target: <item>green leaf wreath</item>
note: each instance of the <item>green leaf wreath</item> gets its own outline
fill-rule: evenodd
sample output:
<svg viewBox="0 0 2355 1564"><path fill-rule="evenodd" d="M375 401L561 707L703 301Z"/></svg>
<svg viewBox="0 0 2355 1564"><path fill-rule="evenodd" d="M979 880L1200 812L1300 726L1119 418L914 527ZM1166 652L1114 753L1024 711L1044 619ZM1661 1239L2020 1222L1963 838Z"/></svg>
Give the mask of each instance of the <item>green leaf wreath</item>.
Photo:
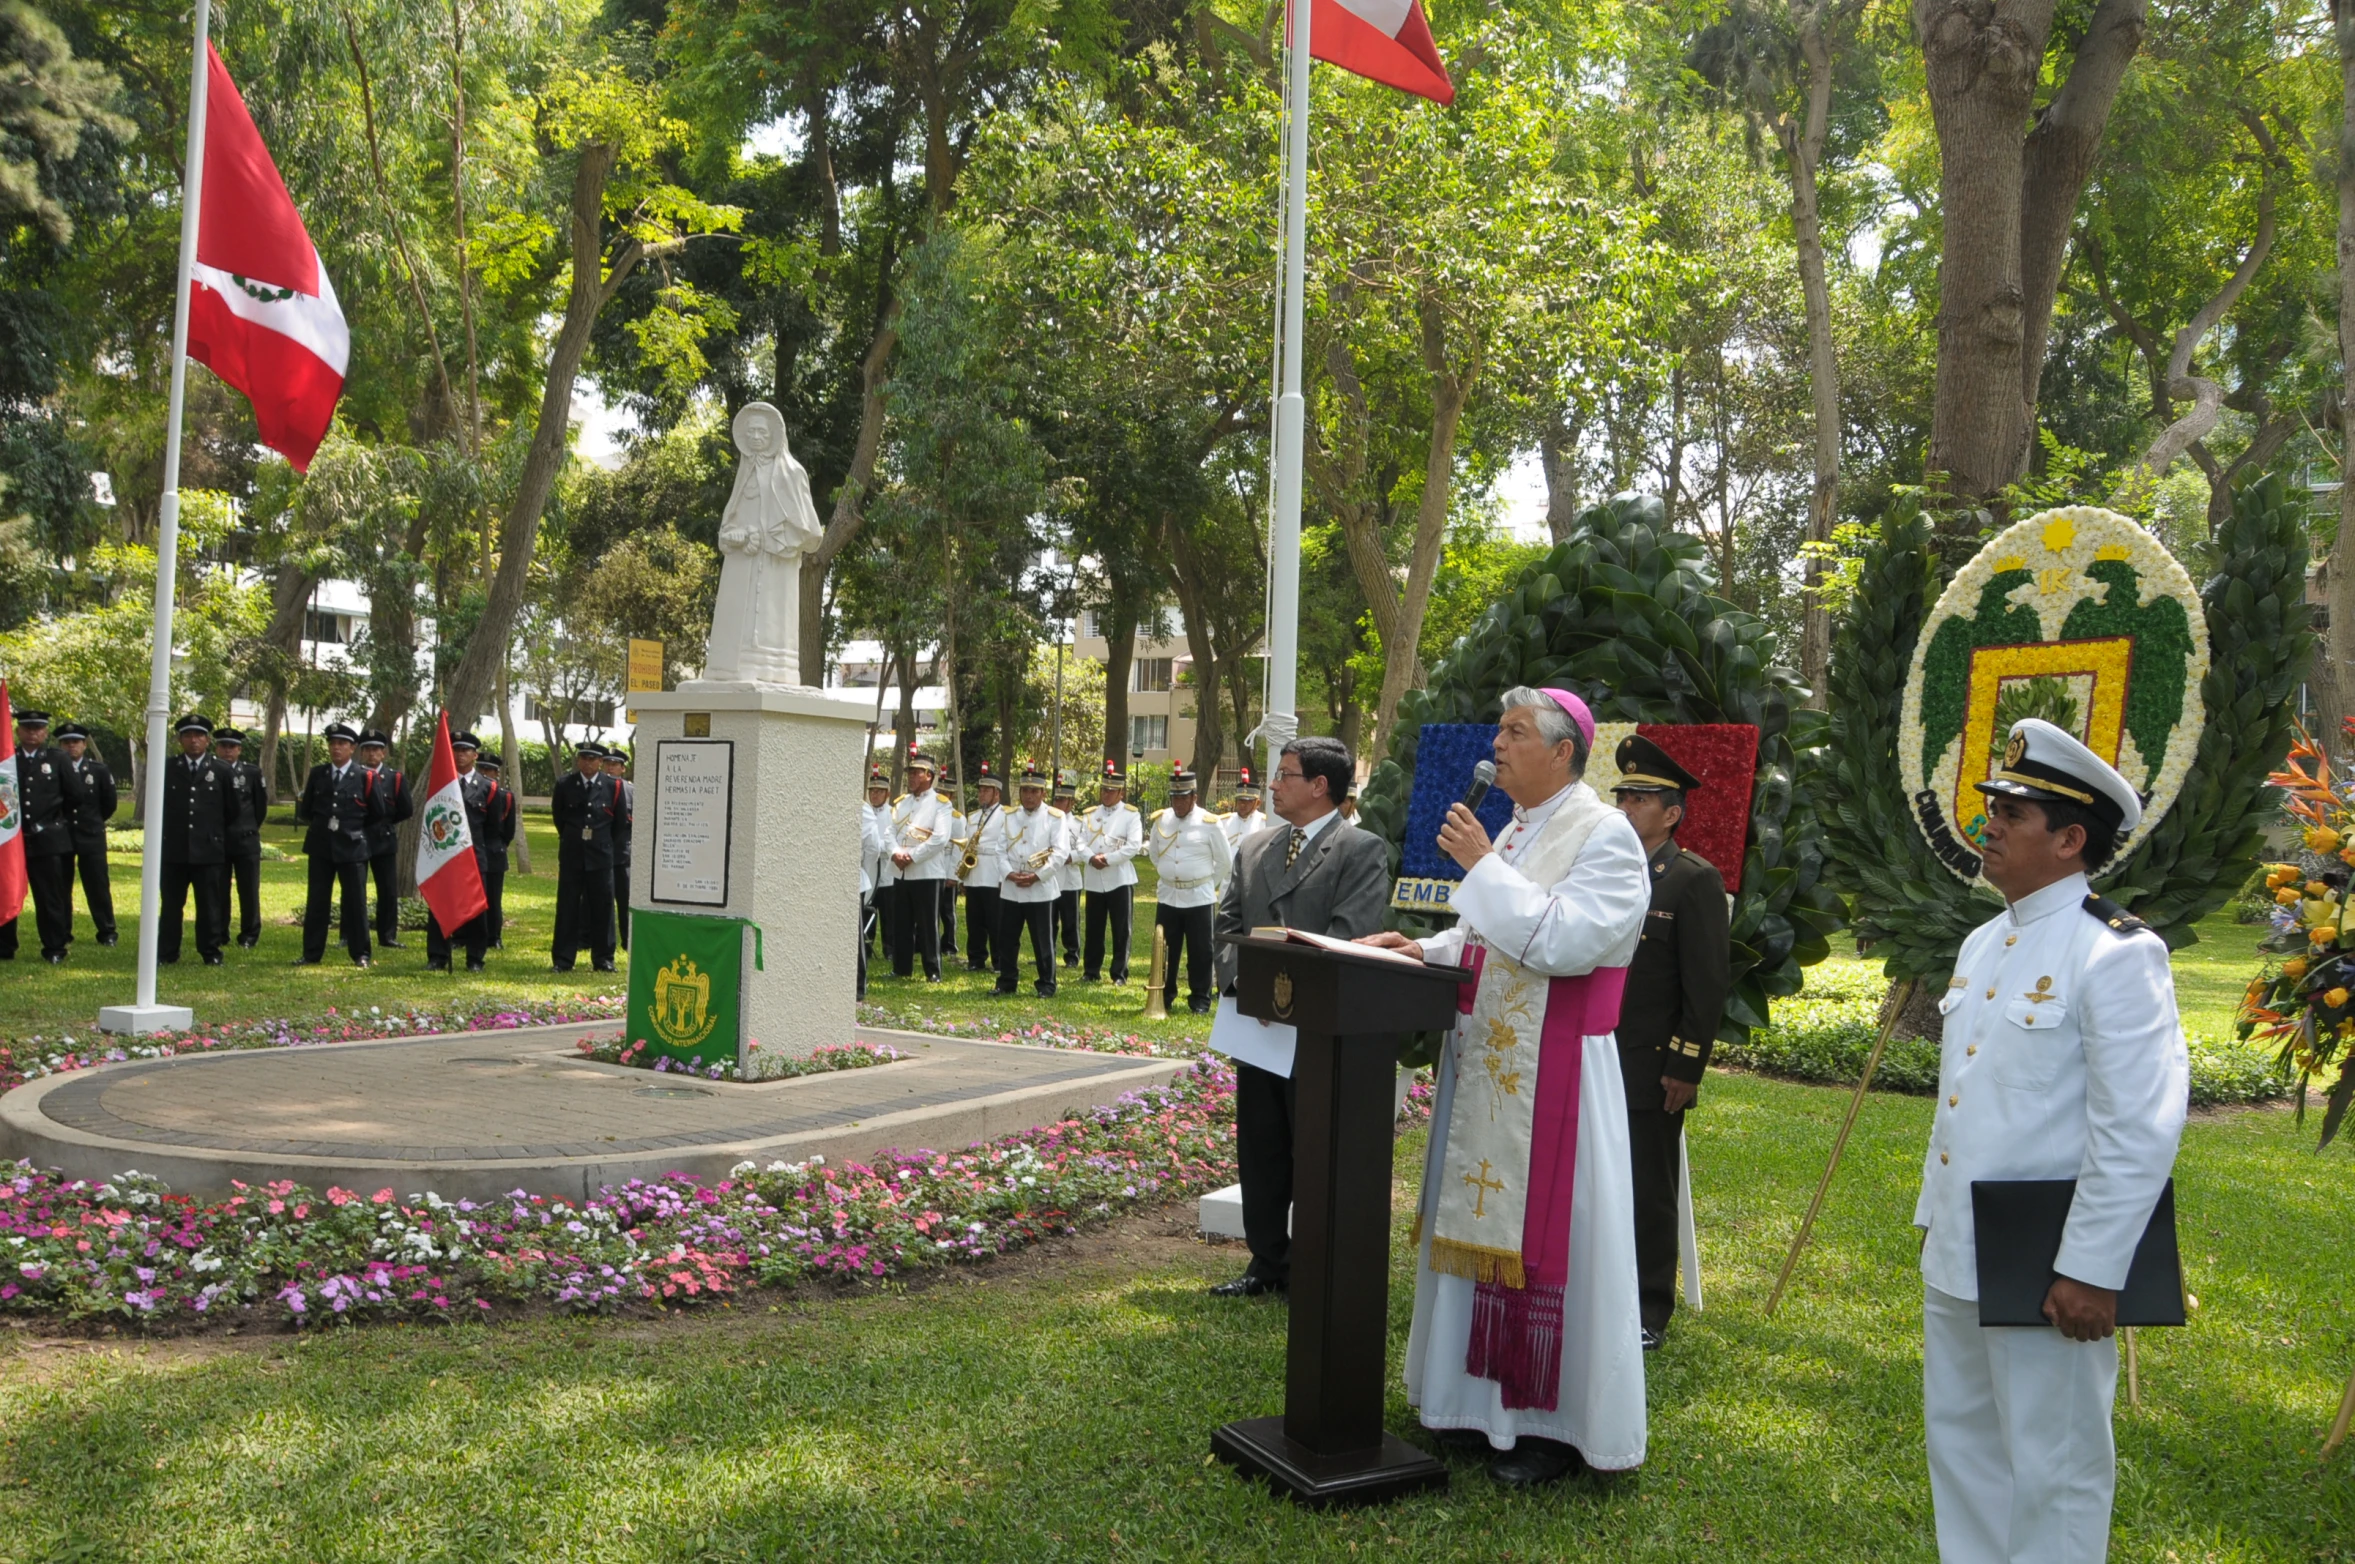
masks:
<svg viewBox="0 0 2355 1564"><path fill-rule="evenodd" d="M2174 949L2192 941L2192 924L2238 892L2256 858L2262 824L2273 811L2263 783L2289 748L2295 696L2313 660L2315 646L2304 596L2308 553L2303 502L2280 476L2271 474L2244 486L2211 545L2214 569L2199 590L2210 630L2210 664L2200 691L2207 718L2190 775L2173 809L2127 857L2097 880L2097 888L2147 921ZM1900 704L1916 640L1943 584L1928 518L1911 507L1887 517L1863 554L1851 608L1837 628L1830 679L1830 742L1826 748L1824 834L1836 885L1849 898L1852 927L1881 956L1890 979L1945 983L1964 936L2001 908L1992 890L1959 881L1940 864L1915 822L1898 766Z"/></svg>
<svg viewBox="0 0 2355 1564"><path fill-rule="evenodd" d="M1802 802L1802 769L1823 729L1819 715L1794 709L1805 694L1790 671L1776 665L1777 639L1764 621L1716 595L1711 556L1701 539L1669 531L1656 497L1623 496L1580 513L1573 535L1531 566L1431 669L1426 687L1404 697L1389 752L1362 790L1360 824L1388 840L1395 877L1422 724L1496 721L1503 691L1518 685L1570 687L1588 701L1598 722L1751 723L1760 733L1750 836L1731 920L1734 982L1719 1036L1736 1042L1767 1022L1769 998L1799 992L1802 966L1824 959L1840 919L1839 901L1827 886L1815 811ZM1395 913L1398 928L1423 933L1429 925Z"/></svg>

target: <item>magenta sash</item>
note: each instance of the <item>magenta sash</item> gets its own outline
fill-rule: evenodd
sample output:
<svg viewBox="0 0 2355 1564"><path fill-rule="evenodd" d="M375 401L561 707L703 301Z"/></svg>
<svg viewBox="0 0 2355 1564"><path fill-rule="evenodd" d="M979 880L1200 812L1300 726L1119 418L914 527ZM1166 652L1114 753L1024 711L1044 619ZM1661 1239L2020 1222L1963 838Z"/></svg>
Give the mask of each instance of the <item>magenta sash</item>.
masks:
<svg viewBox="0 0 2355 1564"><path fill-rule="evenodd" d="M1515 1289L1500 1282L1476 1283L1474 1313L1465 1371L1498 1382L1505 1408L1553 1411L1557 1408L1583 1066L1583 1038L1616 1030L1628 969L1618 966L1550 980L1533 1101L1532 1148L1522 1234L1525 1287ZM1458 1008L1468 1014L1485 961L1485 946L1475 946L1472 953L1473 980L1461 986Z"/></svg>

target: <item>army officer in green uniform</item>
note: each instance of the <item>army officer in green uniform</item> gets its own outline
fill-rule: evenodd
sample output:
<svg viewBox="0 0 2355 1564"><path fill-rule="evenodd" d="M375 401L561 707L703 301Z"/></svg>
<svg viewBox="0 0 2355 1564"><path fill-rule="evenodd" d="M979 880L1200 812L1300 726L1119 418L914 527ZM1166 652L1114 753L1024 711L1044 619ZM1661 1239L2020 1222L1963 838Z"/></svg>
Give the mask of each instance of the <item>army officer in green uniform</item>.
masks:
<svg viewBox="0 0 2355 1564"><path fill-rule="evenodd" d="M1678 846L1674 834L1700 781L1653 742L1637 734L1620 743L1615 756L1620 774L1614 798L1635 827L1648 856L1652 897L1641 942L1630 966L1617 1035L1630 1127L1640 1313L1644 1349L1658 1348L1674 1308L1679 1246L1678 1209L1684 1112L1695 1100L1730 987L1729 911L1721 875L1709 861Z"/></svg>

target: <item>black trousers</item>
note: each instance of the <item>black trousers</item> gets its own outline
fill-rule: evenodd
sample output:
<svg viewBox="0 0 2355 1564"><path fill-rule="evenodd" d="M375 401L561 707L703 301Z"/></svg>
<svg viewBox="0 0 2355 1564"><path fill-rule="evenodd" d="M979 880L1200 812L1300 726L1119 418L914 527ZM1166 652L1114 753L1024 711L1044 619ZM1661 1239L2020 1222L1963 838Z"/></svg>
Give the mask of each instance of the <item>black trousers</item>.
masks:
<svg viewBox="0 0 2355 1564"><path fill-rule="evenodd" d="M898 897L899 887L895 884L880 884L875 886L869 897L869 905L872 916L867 938L872 940L876 952L880 959L889 961L892 951L892 908Z"/></svg>
<svg viewBox="0 0 2355 1564"><path fill-rule="evenodd" d="M393 945L399 942L399 904L396 869L397 851L371 855L368 865L374 888L375 920L378 945Z"/></svg>
<svg viewBox="0 0 2355 1564"><path fill-rule="evenodd" d="M1053 917L1057 903L1048 901L1022 902L997 896L995 945L997 979L994 991L1000 995L1017 993L1021 959L1021 944L1026 931L1037 973L1036 992L1042 997L1052 997L1057 987ZM968 927L970 935L972 920L969 914Z"/></svg>
<svg viewBox="0 0 2355 1564"><path fill-rule="evenodd" d="M341 937L348 952L354 959L365 959L370 953L366 895L366 864L359 861L336 863L329 852L311 854L303 940L303 960L315 962L324 958L328 938L331 900L341 897Z"/></svg>
<svg viewBox="0 0 2355 1564"><path fill-rule="evenodd" d="M1291 1247L1290 1222L1293 1186L1296 1088L1293 1080L1238 1061L1236 1108L1237 1155L1246 1242L1252 1255L1247 1274L1288 1285Z"/></svg>
<svg viewBox="0 0 2355 1564"><path fill-rule="evenodd" d="M626 951L629 947L630 883L631 866L627 857L615 862L612 873L612 889L614 912L619 948Z"/></svg>
<svg viewBox="0 0 2355 1564"><path fill-rule="evenodd" d="M1106 925L1110 923L1111 945L1110 975L1115 982L1125 981L1128 973L1134 886L1123 886L1106 892L1089 891L1086 896L1087 926L1084 968L1086 977L1092 981L1098 977L1103 965Z"/></svg>
<svg viewBox="0 0 2355 1564"><path fill-rule="evenodd" d="M1081 895L1076 888L1061 891L1055 904L1054 922L1060 938L1064 966L1078 966L1080 952L1079 933L1081 918Z"/></svg>
<svg viewBox="0 0 2355 1564"><path fill-rule="evenodd" d="M161 867L161 912L157 947L159 963L176 963L181 953L185 910L190 890L194 890L196 942L200 954L208 959L221 954L229 937L229 864L194 865L167 861Z"/></svg>
<svg viewBox="0 0 2355 1564"><path fill-rule="evenodd" d="M260 893L260 842L257 836L250 842L231 842L227 867L236 898L238 933L239 941L250 946L258 943L261 930Z"/></svg>
<svg viewBox="0 0 2355 1564"><path fill-rule="evenodd" d="M446 965L451 961L454 945L464 947L469 967L478 966L483 962L488 932L486 915L479 914L459 925L453 935L445 935L437 918L429 914L426 946L429 965Z"/></svg>
<svg viewBox="0 0 2355 1564"><path fill-rule="evenodd" d="M77 865L84 899L94 925L94 932L103 944L117 938L118 928L111 892L110 869L105 848L102 844L95 847L77 847L71 862Z"/></svg>
<svg viewBox="0 0 2355 1564"><path fill-rule="evenodd" d="M996 886L970 886L964 889L966 953L969 970L977 972L991 970L994 965L994 942L997 934L1000 891Z"/></svg>
<svg viewBox="0 0 2355 1564"><path fill-rule="evenodd" d="M26 869L35 916L35 926L44 956L64 954L72 936L72 857L65 855L26 858ZM17 951L19 918L0 925L0 960L13 959Z"/></svg>
<svg viewBox="0 0 2355 1564"><path fill-rule="evenodd" d="M553 966L560 971L572 971L580 948L586 946L596 967L611 966L614 959L613 900L609 865L585 866L577 852L560 852L555 930L552 945Z"/></svg>
<svg viewBox="0 0 2355 1564"><path fill-rule="evenodd" d="M905 978L913 974L917 955L921 955L925 978L936 981L941 975L936 882L926 880L900 881L892 898L890 944L894 975Z"/></svg>
<svg viewBox="0 0 2355 1564"><path fill-rule="evenodd" d="M503 948L503 931L504 925L503 892L507 868L503 862L483 870L483 877L487 908L484 917L488 942L492 947Z"/></svg>
<svg viewBox="0 0 2355 1564"><path fill-rule="evenodd" d="M939 949L944 955L957 955L956 911L959 882L953 879L940 881L938 896L940 927Z"/></svg>
<svg viewBox="0 0 2355 1564"><path fill-rule="evenodd" d="M1189 1007L1194 1013L1206 1013L1214 1007L1212 997L1214 905L1176 909L1164 903L1157 906L1156 923L1166 942L1168 994L1174 1000L1181 950L1186 958L1187 996Z"/></svg>
<svg viewBox="0 0 2355 1564"><path fill-rule="evenodd" d="M1674 1311L1680 1242L1678 1228L1680 1156L1684 1113L1632 1107L1628 1110L1641 1325L1653 1331L1664 1331Z"/></svg>

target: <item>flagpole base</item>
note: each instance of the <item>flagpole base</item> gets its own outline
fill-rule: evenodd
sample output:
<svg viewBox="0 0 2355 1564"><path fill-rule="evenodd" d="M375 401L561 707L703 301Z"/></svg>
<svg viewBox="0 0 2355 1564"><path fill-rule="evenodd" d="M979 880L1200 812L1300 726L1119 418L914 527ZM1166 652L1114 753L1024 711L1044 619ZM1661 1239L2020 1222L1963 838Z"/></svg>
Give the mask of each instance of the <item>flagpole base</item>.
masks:
<svg viewBox="0 0 2355 1564"><path fill-rule="evenodd" d="M102 1006L97 1023L103 1032L138 1035L167 1031L188 1030L193 1024L193 1010L189 1007L160 1004L138 1005Z"/></svg>

